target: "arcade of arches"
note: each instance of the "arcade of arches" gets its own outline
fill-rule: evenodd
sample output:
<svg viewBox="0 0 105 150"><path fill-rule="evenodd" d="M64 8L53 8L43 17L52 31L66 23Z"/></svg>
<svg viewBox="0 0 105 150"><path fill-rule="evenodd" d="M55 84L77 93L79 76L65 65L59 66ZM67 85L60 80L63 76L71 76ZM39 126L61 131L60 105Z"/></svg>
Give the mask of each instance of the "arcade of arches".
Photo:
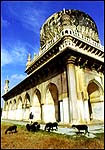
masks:
<svg viewBox="0 0 105 150"><path fill-rule="evenodd" d="M21 94L21 96L17 97L6 102L5 101L4 114L4 118L7 119L11 119L11 115L13 120L29 120L29 112L33 112L35 122L37 120L43 120L44 122L55 121L66 122L66 123L71 121L69 120L70 116L69 109L70 109L68 101L66 85L66 76L64 76L63 81L63 83L64 87L61 86L62 82L60 82L60 76L59 76L54 84L54 82L47 82L36 87L26 92ZM91 79L90 80L91 76L90 74L90 78L87 78L87 83L83 83L81 82L81 84L85 84L86 88L85 87L86 90L82 92L78 92L81 93L81 97L79 96L77 92L77 98L75 103L72 109L76 109L76 111L71 111L74 112L74 117L72 121L73 122L89 122L94 120L98 120L102 121L104 118L104 112L103 89L101 84L100 83L101 79L99 78L98 77L99 82L95 79ZM77 86L77 91L80 90L80 89L82 85L81 86ZM76 83L76 85L80 83L80 80ZM89 76L87 75L85 74L85 76Z"/></svg>

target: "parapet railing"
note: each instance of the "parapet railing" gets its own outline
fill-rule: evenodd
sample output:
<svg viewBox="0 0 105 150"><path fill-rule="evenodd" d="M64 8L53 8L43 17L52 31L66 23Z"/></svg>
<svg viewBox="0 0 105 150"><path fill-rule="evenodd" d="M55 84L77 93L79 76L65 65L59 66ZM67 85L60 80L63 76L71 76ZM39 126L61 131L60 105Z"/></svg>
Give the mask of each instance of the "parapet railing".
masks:
<svg viewBox="0 0 105 150"><path fill-rule="evenodd" d="M99 43L96 42L89 38L84 36L76 30L74 31L73 32L70 28L66 28L64 29L59 33L61 34L57 34L52 40L46 42L48 43L45 44L41 47L38 55L36 55L30 63L31 66L35 61L36 61L48 51L52 48L50 47L53 47L56 43L62 39L62 37L70 35L70 36L75 38L76 39L83 41L85 43L90 45L91 46L92 46L97 49L101 51L102 52L104 52L104 46L103 46Z"/></svg>

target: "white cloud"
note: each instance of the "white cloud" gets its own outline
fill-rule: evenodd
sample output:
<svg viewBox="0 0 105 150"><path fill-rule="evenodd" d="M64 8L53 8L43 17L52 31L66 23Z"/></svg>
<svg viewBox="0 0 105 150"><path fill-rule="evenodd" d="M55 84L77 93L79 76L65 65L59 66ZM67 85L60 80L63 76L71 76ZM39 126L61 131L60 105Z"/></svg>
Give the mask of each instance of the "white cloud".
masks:
<svg viewBox="0 0 105 150"><path fill-rule="evenodd" d="M40 9L36 7L36 9L34 6L34 8L29 5L30 6L26 7L24 5L24 8L20 10L19 11L19 7L15 5L14 6L13 8L12 5L9 9L11 14L14 16L15 16L16 19L20 21L23 26L29 30L34 31L35 31L36 34L38 32L39 35L39 30L41 26L41 23L42 25L44 20L45 22L45 18L46 10L44 9Z"/></svg>
<svg viewBox="0 0 105 150"><path fill-rule="evenodd" d="M12 64L21 63L21 65L24 65L26 63L27 59L28 52L26 48L26 46L19 42L18 41L16 45L12 45L12 47L8 48L1 48L1 65L2 67L8 64L11 64L14 63Z"/></svg>
<svg viewBox="0 0 105 150"><path fill-rule="evenodd" d="M11 54L5 49L1 49L1 66L5 66L4 65L12 63L13 59L12 61L12 57Z"/></svg>
<svg viewBox="0 0 105 150"><path fill-rule="evenodd" d="M11 24L6 20L1 17L1 25L2 27L6 27Z"/></svg>
<svg viewBox="0 0 105 150"><path fill-rule="evenodd" d="M26 76L27 75L19 74L13 74L10 78L10 80L19 80L19 81L23 80Z"/></svg>
<svg viewBox="0 0 105 150"><path fill-rule="evenodd" d="M11 89L18 84L27 77L26 76L25 74L14 74L10 76L9 77L9 82L10 80L9 85L9 91Z"/></svg>

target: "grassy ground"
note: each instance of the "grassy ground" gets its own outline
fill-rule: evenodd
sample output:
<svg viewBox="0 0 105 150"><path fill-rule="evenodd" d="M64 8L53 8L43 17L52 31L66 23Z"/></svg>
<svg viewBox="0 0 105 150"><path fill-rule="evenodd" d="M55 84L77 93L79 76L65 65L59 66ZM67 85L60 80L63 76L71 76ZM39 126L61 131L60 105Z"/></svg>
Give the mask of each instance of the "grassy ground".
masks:
<svg viewBox="0 0 105 150"><path fill-rule="evenodd" d="M97 137L93 139L88 138L83 136L83 135L81 136L77 135L76 137L65 135L64 135L53 133L48 132L44 131L32 132L28 132L25 127L26 126L17 125L18 131L17 133L9 134L5 134L5 130L7 129L9 125L13 125L9 123L6 123L2 122L1 127L1 149L104 149L104 133L97 134Z"/></svg>

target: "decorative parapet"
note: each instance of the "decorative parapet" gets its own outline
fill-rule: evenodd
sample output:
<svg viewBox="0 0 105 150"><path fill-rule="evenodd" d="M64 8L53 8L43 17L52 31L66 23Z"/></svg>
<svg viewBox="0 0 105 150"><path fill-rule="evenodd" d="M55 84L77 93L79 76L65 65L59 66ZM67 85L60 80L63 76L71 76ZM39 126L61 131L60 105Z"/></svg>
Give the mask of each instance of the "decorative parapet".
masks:
<svg viewBox="0 0 105 150"><path fill-rule="evenodd" d="M55 36L51 41L46 44L48 45L43 45L42 49L41 47L40 49L41 49L39 53L32 61L28 61L28 65L26 69L30 68L33 64L37 61L46 53L52 49L54 45L55 45L63 39L63 41L64 42L60 43L59 47L59 51L61 51L66 48L68 47L75 51L76 51L89 56L101 61L104 62L104 48L101 44L94 41L81 35L82 34L73 31L69 28L65 28L67 29L63 29L60 34ZM82 45L83 43L85 44L83 47ZM79 46L78 43L78 42L80 42ZM81 47L82 46L82 49ZM87 47L89 48L86 48Z"/></svg>

